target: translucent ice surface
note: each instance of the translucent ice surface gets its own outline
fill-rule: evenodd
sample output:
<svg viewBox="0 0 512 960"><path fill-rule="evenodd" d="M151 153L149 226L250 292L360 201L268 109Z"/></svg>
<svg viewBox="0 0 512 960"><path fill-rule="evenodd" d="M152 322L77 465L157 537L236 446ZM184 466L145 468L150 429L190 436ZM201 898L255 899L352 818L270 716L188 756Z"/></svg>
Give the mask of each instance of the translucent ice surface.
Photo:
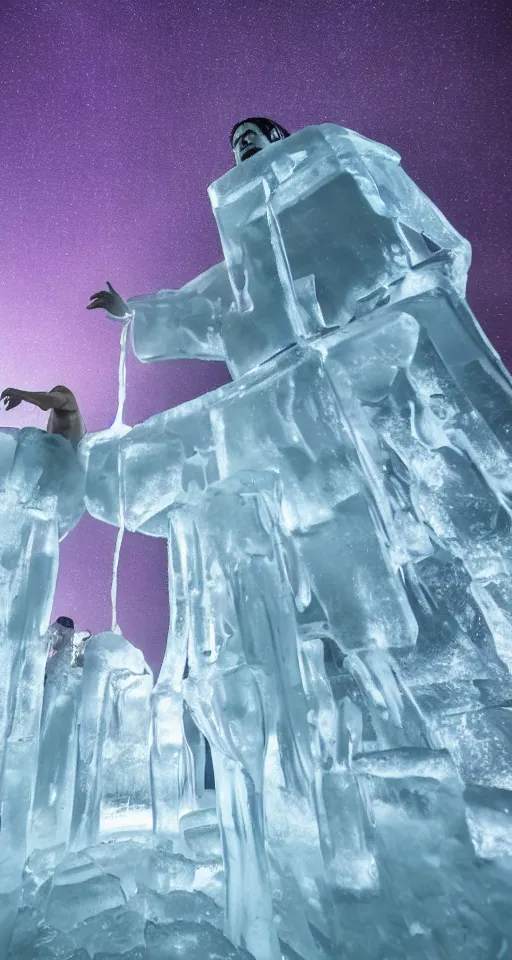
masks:
<svg viewBox="0 0 512 960"><path fill-rule="evenodd" d="M66 467L64 447L47 448L40 432L0 432L3 534L1 549L3 667L0 685L1 810L0 933L9 960L355 960L508 960L512 955L512 433L512 381L464 301L470 247L403 171L396 152L329 123L299 132L238 166L209 189L226 259L180 289L130 299L132 343L140 360L187 356L227 360L235 382L131 428L122 424L84 439L77 459ZM67 484L75 469L85 474L86 509L102 522L168 540L169 628L164 662L156 683L137 647L118 632L104 632L87 642L82 668L54 656L45 670L47 628L57 566L58 538L79 513L83 487ZM211 754L215 785L204 782Z"/></svg>

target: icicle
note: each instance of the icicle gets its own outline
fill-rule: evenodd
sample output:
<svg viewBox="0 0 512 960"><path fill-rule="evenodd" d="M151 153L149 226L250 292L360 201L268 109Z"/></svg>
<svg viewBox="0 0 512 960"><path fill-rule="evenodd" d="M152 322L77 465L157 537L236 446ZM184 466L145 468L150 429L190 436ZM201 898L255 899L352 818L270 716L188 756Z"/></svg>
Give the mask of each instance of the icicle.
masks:
<svg viewBox="0 0 512 960"><path fill-rule="evenodd" d="M120 343L120 354L118 376L118 406L116 416L111 430L117 430L123 427L123 412L126 395L126 364L127 342L128 331L132 321L130 321L123 324L121 332Z"/></svg>
<svg viewBox="0 0 512 960"><path fill-rule="evenodd" d="M121 630L117 622L118 567L121 548L125 529L124 506L121 485L121 467L120 458L118 452L118 476L119 498L119 530L116 541L113 564L111 592L112 624L111 628L114 633L121 634ZM120 353L118 377L118 406L116 416L111 429L114 432L124 433L123 413L126 396L126 364L127 338L130 321L122 326L120 341Z"/></svg>
<svg viewBox="0 0 512 960"><path fill-rule="evenodd" d="M114 557L111 591L112 623L111 629L113 633L121 634L121 630L117 622L117 601L118 579L118 568L121 546L124 534L124 524L120 524L119 531L117 536Z"/></svg>

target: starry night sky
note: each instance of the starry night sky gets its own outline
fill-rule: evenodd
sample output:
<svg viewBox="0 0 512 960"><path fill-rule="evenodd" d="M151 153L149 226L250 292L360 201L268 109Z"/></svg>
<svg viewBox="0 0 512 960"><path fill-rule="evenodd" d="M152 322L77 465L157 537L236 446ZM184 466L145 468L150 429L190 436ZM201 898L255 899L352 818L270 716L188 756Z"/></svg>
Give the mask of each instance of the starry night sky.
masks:
<svg viewBox="0 0 512 960"><path fill-rule="evenodd" d="M248 115L269 115L292 131L313 123L334 121L391 146L402 154L404 168L474 246L467 299L508 366L512 366L512 331L508 328L512 294L511 249L512 177L512 11L503 0L209 0L0 0L0 326L2 341L0 385L41 390L63 382L73 388L90 431L110 425L116 411L119 329L100 312L85 312L89 296L109 280L126 296L179 286L222 258L206 188L232 164L228 138L232 123ZM62 545L55 613L73 616L79 629L103 630L110 625L110 574L116 531L86 517ZM153 668L160 663L167 629L166 563L164 542L126 534L120 562L119 621L125 636L142 648ZM125 422L132 424L216 387L228 380L224 365L189 361L142 365L130 357ZM0 426L44 425L46 415L24 404L10 414L0 412Z"/></svg>

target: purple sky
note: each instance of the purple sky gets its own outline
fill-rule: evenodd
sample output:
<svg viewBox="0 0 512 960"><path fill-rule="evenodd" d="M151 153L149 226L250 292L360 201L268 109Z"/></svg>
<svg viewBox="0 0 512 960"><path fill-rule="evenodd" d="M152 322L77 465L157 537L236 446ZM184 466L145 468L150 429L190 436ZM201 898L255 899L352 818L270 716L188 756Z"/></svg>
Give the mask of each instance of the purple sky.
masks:
<svg viewBox="0 0 512 960"><path fill-rule="evenodd" d="M272 116L291 130L329 119L390 145L402 154L404 167L474 247L468 298L482 325L508 365L512 367L512 333L507 325L511 301L512 14L505 0L263 0L31 0L0 0L0 305L2 352L0 385L44 390L61 381L74 389L90 431L108 427L116 412L119 329L100 312L85 312L89 295L110 280L125 296L181 285L222 257L205 188L232 164L227 136L234 121L251 114ZM110 623L110 574L116 531L86 517L62 545L55 613L73 616L80 629L106 630ZM126 534L120 562L119 621L126 636L143 649L151 666L160 664L167 628L166 562L164 542ZM130 357L125 421L132 424L216 387L228 378L222 364L171 362L143 366ZM0 425L44 425L44 415L24 404L11 414L0 412Z"/></svg>

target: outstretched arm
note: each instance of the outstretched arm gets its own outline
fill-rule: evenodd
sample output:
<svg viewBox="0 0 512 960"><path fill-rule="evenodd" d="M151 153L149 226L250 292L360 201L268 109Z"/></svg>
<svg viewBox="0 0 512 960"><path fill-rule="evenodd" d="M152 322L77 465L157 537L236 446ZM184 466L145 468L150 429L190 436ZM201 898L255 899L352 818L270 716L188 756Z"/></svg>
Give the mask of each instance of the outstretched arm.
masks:
<svg viewBox="0 0 512 960"><path fill-rule="evenodd" d="M124 322L132 320L132 343L135 355L143 362L168 359L188 358L224 360L225 354L221 334L221 320L229 312L233 298L231 287L225 264L219 263L178 290L162 290L153 295L132 297L126 303L109 282L106 289L95 293L90 299L88 310L105 309L110 317Z"/></svg>
<svg viewBox="0 0 512 960"><path fill-rule="evenodd" d="M0 398L3 402L6 410L13 409L23 401L30 403L45 411L52 409L62 409L69 400L68 396L60 391L40 392L36 392L21 390L14 388L6 388L1 394Z"/></svg>

